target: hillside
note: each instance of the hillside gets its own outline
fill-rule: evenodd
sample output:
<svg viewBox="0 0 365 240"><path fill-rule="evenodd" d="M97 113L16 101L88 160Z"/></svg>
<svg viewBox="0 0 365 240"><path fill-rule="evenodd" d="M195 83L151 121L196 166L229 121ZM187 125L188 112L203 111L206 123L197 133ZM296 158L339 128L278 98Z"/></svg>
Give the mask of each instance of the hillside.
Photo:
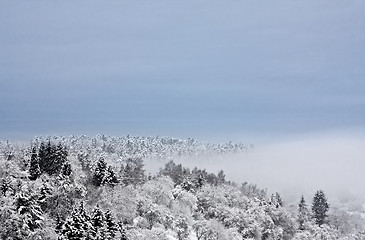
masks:
<svg viewBox="0 0 365 240"><path fill-rule="evenodd" d="M193 240L286 239L365 239L365 222L361 216L328 206L326 197L322 191L318 191L313 199L298 199L298 205L290 205L281 198L280 193L270 194L254 185L231 182L222 170L216 173L209 172L205 169L194 168L190 169L174 161L180 157L206 157L217 154L227 155L239 152L249 152L253 150L253 146L229 143L219 144L202 143L193 139L182 140L165 137L137 137L133 136L113 137L99 135L92 138L84 136L34 138L29 143L23 144L0 142L0 239L79 239L162 240L189 239ZM157 174L147 174L144 165L144 159L164 159Z"/></svg>

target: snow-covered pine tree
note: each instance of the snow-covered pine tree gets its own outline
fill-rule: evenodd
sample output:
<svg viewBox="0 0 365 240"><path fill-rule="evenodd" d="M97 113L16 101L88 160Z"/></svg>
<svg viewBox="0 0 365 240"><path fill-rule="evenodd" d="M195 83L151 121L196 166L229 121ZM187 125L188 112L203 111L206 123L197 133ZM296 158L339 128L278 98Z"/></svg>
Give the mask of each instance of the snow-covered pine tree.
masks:
<svg viewBox="0 0 365 240"><path fill-rule="evenodd" d="M118 179L112 167L113 166L109 166L107 169L104 180L104 183L108 184L110 186L114 186L119 183Z"/></svg>
<svg viewBox="0 0 365 240"><path fill-rule="evenodd" d="M62 144L61 142L58 142L58 145L52 144L52 152L53 150L52 157L53 157L51 161L52 165L51 172L52 170L52 174L58 174L62 171L63 171L65 165L67 161L67 157L68 153L66 149Z"/></svg>
<svg viewBox="0 0 365 240"><path fill-rule="evenodd" d="M66 176L70 176L72 173L72 168L70 163L65 163L62 168L62 175Z"/></svg>
<svg viewBox="0 0 365 240"><path fill-rule="evenodd" d="M93 231L94 231L93 235L96 240L102 240L106 239L106 232L107 232L106 228L106 224L104 214L102 210L100 209L98 205L94 208L92 215L91 220L93 227Z"/></svg>
<svg viewBox="0 0 365 240"><path fill-rule="evenodd" d="M3 196L6 196L7 192L12 188L11 184L11 180L9 176L6 176L0 180L0 191Z"/></svg>
<svg viewBox="0 0 365 240"><path fill-rule="evenodd" d="M299 205L298 212L298 217L299 229L301 230L305 230L305 223L309 221L310 217L310 213L307 207L307 205L303 195L302 195L298 207Z"/></svg>
<svg viewBox="0 0 365 240"><path fill-rule="evenodd" d="M74 210L71 214L71 216L67 218L62 227L61 231L62 237L61 235L60 239L65 240L75 240L84 239L86 235L86 233L83 228L82 226L83 224L83 220L78 211L74 209Z"/></svg>
<svg viewBox="0 0 365 240"><path fill-rule="evenodd" d="M327 214L327 212L329 208L329 204L327 203L327 199L323 191L322 190L318 190L315 194L314 199L313 197L312 210L313 217L315 220L316 224L317 224L320 226L326 222Z"/></svg>
<svg viewBox="0 0 365 240"><path fill-rule="evenodd" d="M136 185L142 183L146 180L145 171L143 168L144 166L142 158L130 158L126 160L126 165L124 169L123 178L122 182L126 185L130 185L131 184Z"/></svg>
<svg viewBox="0 0 365 240"><path fill-rule="evenodd" d="M38 151L39 165L41 173L45 172L48 162L47 164L46 159L46 145L44 141L43 140L40 144Z"/></svg>
<svg viewBox="0 0 365 240"><path fill-rule="evenodd" d="M63 167L63 166L67 161L67 157L68 153L66 149L62 144L60 141L57 145L53 144L49 138L47 143L43 142L42 141L40 145L38 154L40 171L43 173L46 173L50 175L54 175L58 174L62 171Z"/></svg>
<svg viewBox="0 0 365 240"><path fill-rule="evenodd" d="M217 179L217 183L218 185L221 184L225 183L225 175L223 170L221 170L218 172Z"/></svg>
<svg viewBox="0 0 365 240"><path fill-rule="evenodd" d="M54 166L54 162L56 149L52 142L51 142L49 138L45 149L45 158L42 160L44 161L43 168L42 172L43 171L49 174L49 175L53 175L58 169Z"/></svg>
<svg viewBox="0 0 365 240"><path fill-rule="evenodd" d="M18 214L19 214L23 223L23 227L30 230L31 231L33 231L41 226L43 222L43 212L39 203L37 199L38 197L35 195L28 192L20 192L17 196L15 200L16 209Z"/></svg>
<svg viewBox="0 0 365 240"><path fill-rule="evenodd" d="M100 158L97 163L97 165L95 169L92 177L92 181L95 187L96 186L101 186L104 182L105 174L107 167L107 165L104 159L105 158Z"/></svg>
<svg viewBox="0 0 365 240"><path fill-rule="evenodd" d="M109 209L105 212L105 220L107 232L106 237L107 240L113 240L116 235L117 231L118 231L118 227L116 223L115 224L114 219Z"/></svg>
<svg viewBox="0 0 365 240"><path fill-rule="evenodd" d="M39 164L39 159L36 148L34 147L33 146L32 150L30 162L29 173L29 179L32 180L36 180L41 174L41 172Z"/></svg>
<svg viewBox="0 0 365 240"><path fill-rule="evenodd" d="M83 202L82 201L78 209L75 208L72 212L70 216L67 218L62 227L60 239L65 240L92 240L96 239L94 237L95 231L92 224L91 219L87 213L86 213Z"/></svg>
<svg viewBox="0 0 365 240"><path fill-rule="evenodd" d="M122 222L118 222L118 229L120 233L120 240L128 240L128 237L127 237L125 228L123 223Z"/></svg>

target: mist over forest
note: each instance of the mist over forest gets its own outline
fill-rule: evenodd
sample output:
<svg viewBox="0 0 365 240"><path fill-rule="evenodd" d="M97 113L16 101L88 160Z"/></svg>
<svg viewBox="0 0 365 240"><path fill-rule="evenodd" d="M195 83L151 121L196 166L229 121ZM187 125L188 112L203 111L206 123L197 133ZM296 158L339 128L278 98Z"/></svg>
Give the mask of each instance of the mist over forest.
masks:
<svg viewBox="0 0 365 240"><path fill-rule="evenodd" d="M69 137L36 137L28 143L0 141L0 188L1 192L0 225L0 239L59 239L63 240L90 239L105 239L136 240L151 239L182 240L297 239L365 239L364 201L361 186L361 172L353 169L361 169L362 140L350 141L322 140L286 143L259 148L239 143L205 143L191 138L183 140L167 137L153 137L127 136L115 137L100 135L92 137L74 135ZM314 160L306 160L309 156Z"/></svg>
<svg viewBox="0 0 365 240"><path fill-rule="evenodd" d="M365 121L365 13L365 1L321 0L230 1L214 0L140 0L17 1L1 0L0 8L0 240L320 240L365 240Z"/></svg>

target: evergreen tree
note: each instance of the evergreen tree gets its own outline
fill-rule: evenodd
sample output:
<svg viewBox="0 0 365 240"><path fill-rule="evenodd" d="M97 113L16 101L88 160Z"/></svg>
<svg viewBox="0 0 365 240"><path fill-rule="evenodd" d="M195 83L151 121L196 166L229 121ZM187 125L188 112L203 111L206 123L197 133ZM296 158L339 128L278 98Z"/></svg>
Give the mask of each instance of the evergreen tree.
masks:
<svg viewBox="0 0 365 240"><path fill-rule="evenodd" d="M29 172L29 179L32 180L36 180L41 174L41 172L39 164L39 158L35 147L33 147L32 150L30 163Z"/></svg>
<svg viewBox="0 0 365 240"><path fill-rule="evenodd" d="M107 165L104 159L102 158L100 158L97 163L97 165L94 171L92 179L93 184L98 187L99 186L101 186L104 182L105 174L107 167Z"/></svg>
<svg viewBox="0 0 365 240"><path fill-rule="evenodd" d="M60 234L62 230L63 221L62 220L59 214L58 214L56 218L56 224L55 229L56 233Z"/></svg>
<svg viewBox="0 0 365 240"><path fill-rule="evenodd" d="M6 196L6 193L12 188L11 184L11 180L7 175L5 178L1 179L0 184L0 190L3 196Z"/></svg>
<svg viewBox="0 0 365 240"><path fill-rule="evenodd" d="M70 176L72 173L72 168L70 163L65 163L63 166L62 171L62 175L66 176Z"/></svg>
<svg viewBox="0 0 365 240"><path fill-rule="evenodd" d="M72 216L68 217L62 227L61 234L62 232L62 238L60 239L71 240L75 240L84 239L86 235L86 233L83 228L82 226L83 224L83 220L79 213L79 212L74 210L71 215Z"/></svg>
<svg viewBox="0 0 365 240"><path fill-rule="evenodd" d="M105 219L103 211L98 207L100 206L96 206L93 211L92 217L91 220L93 227L93 231L94 231L93 235L95 239L100 240L98 239L102 240L106 238Z"/></svg>
<svg viewBox="0 0 365 240"><path fill-rule="evenodd" d="M203 174L200 173L197 177L195 182L195 186L198 188L200 188L205 184L205 180Z"/></svg>
<svg viewBox="0 0 365 240"><path fill-rule="evenodd" d="M313 199L312 208L312 213L316 223L317 224L320 226L326 222L327 214L327 212L329 208L329 204L327 203L327 199L323 191L322 190L318 190L315 195Z"/></svg>
<svg viewBox="0 0 365 240"><path fill-rule="evenodd" d="M112 166L109 166L107 169L105 178L104 182L108 184L110 186L114 186L119 183L118 179L116 175L113 170Z"/></svg>
<svg viewBox="0 0 365 240"><path fill-rule="evenodd" d="M306 202L303 195L302 194L301 199L299 205L298 213L298 217L299 229L301 230L305 230L305 228L304 224L307 222L308 222L310 215L309 210L308 210Z"/></svg>
<svg viewBox="0 0 365 240"><path fill-rule="evenodd" d="M145 170L142 168L144 167L143 160L140 158L129 158L131 159L127 159L126 167L124 169L123 178L122 182L126 185L132 184L134 185L139 184L144 182L146 178L145 175Z"/></svg>
<svg viewBox="0 0 365 240"><path fill-rule="evenodd" d="M104 226L104 214L101 209L100 209L98 205L94 208L93 214L91 219L94 227L96 231Z"/></svg>
<svg viewBox="0 0 365 240"><path fill-rule="evenodd" d="M121 237L120 240L128 240L127 236L126 235L126 231L123 223L122 222L118 222L118 227L120 234Z"/></svg>
<svg viewBox="0 0 365 240"><path fill-rule="evenodd" d="M33 231L41 226L43 222L43 212L39 204L38 199L37 201L38 196L33 194L21 192L17 196L15 202L16 209L19 215L20 215L24 226L31 231Z"/></svg>
<svg viewBox="0 0 365 240"><path fill-rule="evenodd" d="M67 161L67 156L68 154L66 149L62 144L60 141L57 145L57 146L54 144L52 144L51 148L50 161L51 165L49 174L51 175L54 174L58 174L62 171L63 171L65 165Z"/></svg>
<svg viewBox="0 0 365 240"><path fill-rule="evenodd" d="M46 145L45 152L45 156L43 160L44 162L43 171L50 175L54 174L55 168L53 165L55 154L55 148L53 144L51 142L49 138L48 141Z"/></svg>
<svg viewBox="0 0 365 240"><path fill-rule="evenodd" d="M218 172L217 179L217 184L221 184L225 183L225 175L223 170L221 170Z"/></svg>
<svg viewBox="0 0 365 240"><path fill-rule="evenodd" d="M61 239L64 240L94 240L94 233L95 233L91 220L89 216L86 212L83 203L81 203L79 208L72 211L71 216L68 217L64 223L62 227L61 234L62 234Z"/></svg>
<svg viewBox="0 0 365 240"><path fill-rule="evenodd" d="M42 173L46 172L46 170L47 166L45 166L49 163L46 162L46 147L45 142L42 141L40 144L38 153L39 163L40 170Z"/></svg>
<svg viewBox="0 0 365 240"><path fill-rule="evenodd" d="M56 145L49 140L48 141L47 143L41 142L39 149L38 158L39 156L39 164L40 170L42 173L46 173L50 175L56 175L60 173L63 169L64 164L67 162L67 156L68 154L66 149L60 142Z"/></svg>
<svg viewBox="0 0 365 240"><path fill-rule="evenodd" d="M111 210L107 210L105 214L105 219L107 231L107 234L106 239L109 240L113 240L116 235L116 233L118 230L117 224L115 223L112 215L110 211Z"/></svg>

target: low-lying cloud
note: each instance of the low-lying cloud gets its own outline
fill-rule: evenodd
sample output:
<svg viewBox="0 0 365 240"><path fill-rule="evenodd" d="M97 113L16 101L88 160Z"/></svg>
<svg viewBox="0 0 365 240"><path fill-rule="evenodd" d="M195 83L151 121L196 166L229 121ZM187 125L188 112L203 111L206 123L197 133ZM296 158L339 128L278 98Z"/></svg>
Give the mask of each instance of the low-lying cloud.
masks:
<svg viewBox="0 0 365 240"><path fill-rule="evenodd" d="M305 139L257 146L255 150L251 152L227 156L223 155L210 157L181 159L176 161L191 168L195 166L199 168L204 168L211 172L217 172L221 169L223 169L228 180L232 180L238 183L248 182L254 184L263 189L267 188L268 192L280 192L287 201L297 201L303 193L310 201L316 190L320 189L324 190L331 202L343 203L356 201L361 204L365 198L365 188L362 186L365 181L365 173L364 175L365 163L364 159L365 153L365 138L357 137L339 136L306 137Z"/></svg>

